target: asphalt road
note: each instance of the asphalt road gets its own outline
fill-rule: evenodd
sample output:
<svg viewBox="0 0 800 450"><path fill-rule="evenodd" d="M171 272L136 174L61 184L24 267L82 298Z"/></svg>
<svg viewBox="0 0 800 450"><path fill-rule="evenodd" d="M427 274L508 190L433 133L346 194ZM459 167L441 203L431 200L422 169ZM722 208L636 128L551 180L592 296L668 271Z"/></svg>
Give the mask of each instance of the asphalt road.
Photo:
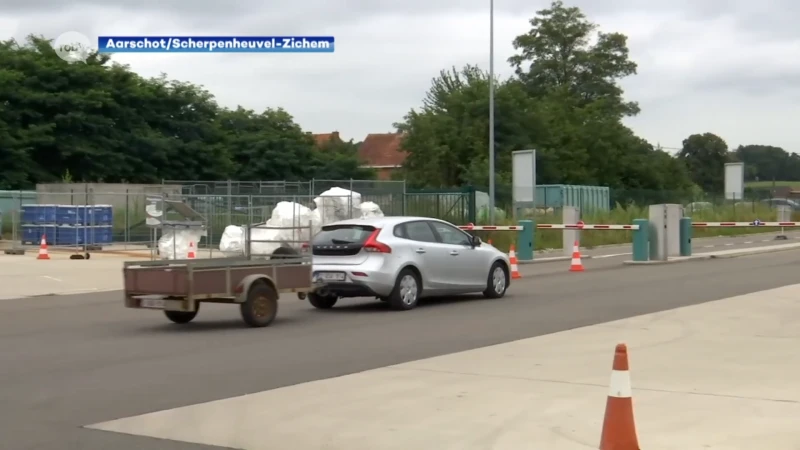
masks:
<svg viewBox="0 0 800 450"><path fill-rule="evenodd" d="M316 311L304 302L287 297L273 326L265 329L244 329L235 306L208 305L193 324L178 326L167 322L158 312L123 309L119 292L0 301L0 449L96 450L156 450L199 449L211 447L82 429L89 424L213 400L440 355L797 283L800 251L787 251L746 257L654 266L621 266L615 258L586 260L586 273L569 273L557 263L523 267L525 278L512 286L506 299L488 300L477 297L429 301L410 312L388 312L382 303L350 301L331 311Z"/></svg>

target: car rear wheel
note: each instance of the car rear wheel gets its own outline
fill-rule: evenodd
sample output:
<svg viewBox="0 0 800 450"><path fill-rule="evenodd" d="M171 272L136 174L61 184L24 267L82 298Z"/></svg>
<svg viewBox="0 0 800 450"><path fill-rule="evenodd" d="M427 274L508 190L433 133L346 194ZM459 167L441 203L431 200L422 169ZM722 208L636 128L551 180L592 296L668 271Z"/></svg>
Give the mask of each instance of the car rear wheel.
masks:
<svg viewBox="0 0 800 450"><path fill-rule="evenodd" d="M308 296L309 303L313 306L318 309L330 309L336 304L338 300L338 296L326 295L320 295L316 293L309 293Z"/></svg>
<svg viewBox="0 0 800 450"><path fill-rule="evenodd" d="M406 268L401 271L396 281L394 289L390 295L388 301L392 309L404 311L412 309L417 306L419 297L422 291L422 286L419 278L413 270Z"/></svg>
<svg viewBox="0 0 800 450"><path fill-rule="evenodd" d="M483 293L486 298L500 298L504 296L507 290L509 277L507 267L501 262L495 262L492 266L489 272L488 277L486 290Z"/></svg>

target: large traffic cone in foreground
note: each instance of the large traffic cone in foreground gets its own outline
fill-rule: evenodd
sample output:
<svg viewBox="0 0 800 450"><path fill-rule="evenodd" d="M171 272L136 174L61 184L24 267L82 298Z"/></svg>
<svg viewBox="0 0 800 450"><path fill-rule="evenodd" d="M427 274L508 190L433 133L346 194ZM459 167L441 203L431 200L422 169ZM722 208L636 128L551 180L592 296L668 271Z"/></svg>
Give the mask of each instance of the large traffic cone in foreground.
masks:
<svg viewBox="0 0 800 450"><path fill-rule="evenodd" d="M37 260L50 260L46 239L46 235L43 235L40 243L40 247L39 252L37 258Z"/></svg>
<svg viewBox="0 0 800 450"><path fill-rule="evenodd" d="M195 259L196 257L195 249L194 248L194 242L192 241L189 242L189 247L187 257L187 259Z"/></svg>
<svg viewBox="0 0 800 450"><path fill-rule="evenodd" d="M518 279L522 278L522 277L519 271L518 265L518 261L516 256L515 249L514 245L512 244L509 251L509 258L511 266L511 279Z"/></svg>
<svg viewBox="0 0 800 450"><path fill-rule="evenodd" d="M579 242L576 240L574 243L571 264L569 271L572 272L583 272L584 268L581 261L581 257L579 247Z"/></svg>
<svg viewBox="0 0 800 450"><path fill-rule="evenodd" d="M615 351L609 390L599 449L604 450L640 450L636 433L632 401L632 393L627 348L625 344L617 344Z"/></svg>

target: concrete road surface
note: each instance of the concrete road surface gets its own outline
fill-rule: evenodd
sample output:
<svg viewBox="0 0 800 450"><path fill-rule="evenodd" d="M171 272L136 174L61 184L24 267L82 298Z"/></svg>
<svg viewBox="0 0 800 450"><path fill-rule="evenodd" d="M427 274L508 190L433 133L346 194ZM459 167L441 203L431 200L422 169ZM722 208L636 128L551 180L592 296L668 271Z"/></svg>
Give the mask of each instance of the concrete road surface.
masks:
<svg viewBox="0 0 800 450"><path fill-rule="evenodd" d="M197 445L83 429L87 425L140 414L241 395L569 329L797 283L800 251L651 267L621 266L611 258L586 261L586 273L572 274L554 264L526 270L524 280L513 285L507 298L491 301L475 297L429 301L412 312L388 312L383 304L372 301L350 301L331 311L315 311L305 303L288 298L282 303L278 319L270 329L244 329L234 306L211 305L202 310L197 322L184 327L170 324L157 312L123 309L118 292L0 301L0 448L16 449L151 450L212 448Z"/></svg>

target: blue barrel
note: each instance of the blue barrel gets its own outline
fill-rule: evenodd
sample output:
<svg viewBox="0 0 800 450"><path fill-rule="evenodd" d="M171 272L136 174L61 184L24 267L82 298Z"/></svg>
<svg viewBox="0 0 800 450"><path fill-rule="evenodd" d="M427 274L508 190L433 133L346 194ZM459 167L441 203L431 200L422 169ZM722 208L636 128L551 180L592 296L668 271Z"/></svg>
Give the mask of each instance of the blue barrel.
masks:
<svg viewBox="0 0 800 450"><path fill-rule="evenodd" d="M81 226L74 226L62 225L57 228L56 235L56 245L71 246L84 245L90 235L88 228Z"/></svg>
<svg viewBox="0 0 800 450"><path fill-rule="evenodd" d="M57 205L56 210L56 224L73 226L84 225L86 222L86 215L87 207L82 205Z"/></svg>
<svg viewBox="0 0 800 450"><path fill-rule="evenodd" d="M88 221L88 225L99 226L113 225L113 209L112 205L95 205L88 207L89 214Z"/></svg>
<svg viewBox="0 0 800 450"><path fill-rule="evenodd" d="M46 236L46 241L48 245L55 245L57 240L57 227L54 225L47 224L49 225L39 225L39 229L40 239L41 241L41 236Z"/></svg>
<svg viewBox="0 0 800 450"><path fill-rule="evenodd" d="M39 244L41 239L40 227L35 225L22 225L22 234L21 243L24 244L31 244L29 245Z"/></svg>
<svg viewBox="0 0 800 450"><path fill-rule="evenodd" d="M21 220L23 224L56 224L57 206L45 204L41 205L35 204L27 204L22 206Z"/></svg>
<svg viewBox="0 0 800 450"><path fill-rule="evenodd" d="M56 227L53 225L22 225L22 238L21 240L22 244L39 245L43 236L45 236L48 245L55 245L57 241L57 236Z"/></svg>
<svg viewBox="0 0 800 450"><path fill-rule="evenodd" d="M92 227L91 234L89 239L89 243L98 244L112 244L112 226L98 226L96 227Z"/></svg>

